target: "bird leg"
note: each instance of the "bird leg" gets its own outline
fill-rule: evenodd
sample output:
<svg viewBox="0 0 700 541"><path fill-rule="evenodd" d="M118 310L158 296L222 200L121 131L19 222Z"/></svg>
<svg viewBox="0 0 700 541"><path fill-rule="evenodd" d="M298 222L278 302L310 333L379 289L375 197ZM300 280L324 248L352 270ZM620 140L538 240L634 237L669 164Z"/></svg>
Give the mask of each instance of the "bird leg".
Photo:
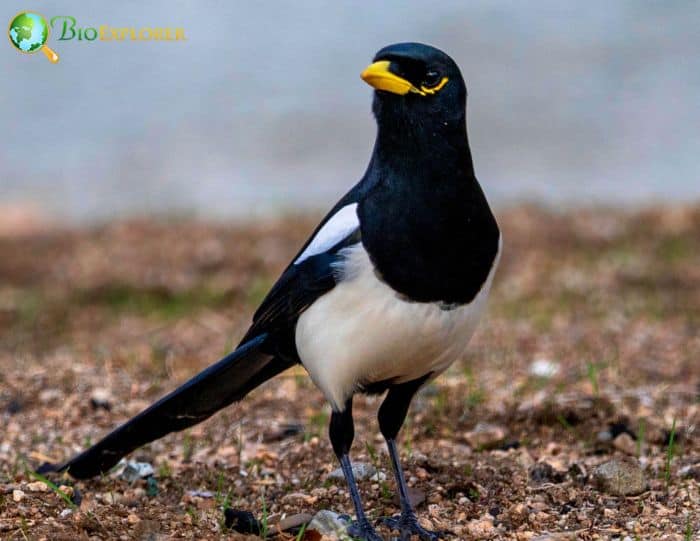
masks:
<svg viewBox="0 0 700 541"><path fill-rule="evenodd" d="M405 419L411 399L426 378L391 387L379 410L378 417L380 429L386 441L399 493L401 513L398 517L385 518L383 522L389 527L400 532L402 541L411 539L411 535L416 535L423 541L436 541L440 539L439 533L426 530L419 525L416 516L409 499L407 486L401 466L395 439Z"/></svg>
<svg viewBox="0 0 700 541"><path fill-rule="evenodd" d="M354 425L352 415L352 397L347 402L343 411L333 411L330 422L329 435L335 453L338 458L349 489L357 520L348 527L348 534L354 538L366 541L384 541L377 533L365 515L349 457L349 452L354 436Z"/></svg>
<svg viewBox="0 0 700 541"><path fill-rule="evenodd" d="M386 440L389 451L396 480L398 486L401 510L401 514L396 517L385 518L383 521L389 528L400 531L401 536L401 540L410 540L412 535L417 535L423 541L437 541L440 537L439 533L426 530L419 525L417 518L409 500L408 491L403 472L400 464L400 460L395 440L391 439Z"/></svg>

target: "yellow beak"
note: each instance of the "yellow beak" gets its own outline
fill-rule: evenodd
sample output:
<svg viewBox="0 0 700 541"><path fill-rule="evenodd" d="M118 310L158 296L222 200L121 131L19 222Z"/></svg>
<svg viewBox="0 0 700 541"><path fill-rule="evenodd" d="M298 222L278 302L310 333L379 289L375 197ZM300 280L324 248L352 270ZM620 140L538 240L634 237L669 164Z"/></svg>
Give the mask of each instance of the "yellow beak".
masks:
<svg viewBox="0 0 700 541"><path fill-rule="evenodd" d="M400 77L389 71L390 61L377 61L368 66L361 74L361 78L368 84L376 89L390 92L401 95L404 95L412 91L416 91L415 87L408 81Z"/></svg>

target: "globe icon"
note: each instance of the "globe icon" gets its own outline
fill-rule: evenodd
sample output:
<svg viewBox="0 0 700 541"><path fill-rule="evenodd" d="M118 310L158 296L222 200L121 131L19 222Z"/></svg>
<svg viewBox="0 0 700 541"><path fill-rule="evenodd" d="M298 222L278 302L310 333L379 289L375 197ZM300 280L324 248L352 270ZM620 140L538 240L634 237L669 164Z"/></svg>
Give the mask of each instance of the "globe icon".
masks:
<svg viewBox="0 0 700 541"><path fill-rule="evenodd" d="M31 12L21 12L11 20L8 30L8 37L15 48L21 52L31 54L42 50L49 60L54 63L58 61L58 55L46 45L49 35L49 27L45 19L39 14Z"/></svg>

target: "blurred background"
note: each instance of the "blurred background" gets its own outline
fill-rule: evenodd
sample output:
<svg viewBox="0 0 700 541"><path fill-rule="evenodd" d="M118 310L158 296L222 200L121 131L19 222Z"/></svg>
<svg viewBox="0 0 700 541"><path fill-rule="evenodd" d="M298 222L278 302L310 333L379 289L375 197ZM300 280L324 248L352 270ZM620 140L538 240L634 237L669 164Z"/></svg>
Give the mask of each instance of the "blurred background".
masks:
<svg viewBox="0 0 700 541"><path fill-rule="evenodd" d="M377 49L392 42L412 40L431 43L450 53L461 66L469 88L469 129L479 178L497 207L527 200L553 207L598 204L624 206L693 199L700 196L697 174L700 151L700 3L689 1L654 3L629 1L588 3L584 9L556 1L529 3L500 1L390 2L359 7L355 2L166 2L82 2L67 0L32 3L4 1L1 11L7 21L19 10L35 9L48 18L70 14L80 26L184 26L187 42L113 42L57 41L57 32L49 39L61 62L52 66L41 54L26 58L6 43L0 54L0 108L5 129L0 132L0 211L22 210L71 222L99 222L127 215L173 213L212 218L242 218L274 212L325 209L360 178L366 166L376 130L370 111L371 90L358 77Z"/></svg>

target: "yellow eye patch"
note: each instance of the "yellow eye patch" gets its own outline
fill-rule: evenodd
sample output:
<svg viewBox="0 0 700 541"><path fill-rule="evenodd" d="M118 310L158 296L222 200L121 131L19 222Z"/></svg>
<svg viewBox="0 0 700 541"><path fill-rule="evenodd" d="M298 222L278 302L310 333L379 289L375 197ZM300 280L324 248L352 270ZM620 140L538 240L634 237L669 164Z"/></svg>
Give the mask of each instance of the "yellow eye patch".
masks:
<svg viewBox="0 0 700 541"><path fill-rule="evenodd" d="M430 87L423 85L419 88L415 87L411 82L389 71L390 61L377 61L370 65L362 72L361 77L364 81L374 88L394 93L400 95L404 95L410 92L424 96L434 94L443 88L448 82L448 78L444 77L436 86Z"/></svg>
<svg viewBox="0 0 700 541"><path fill-rule="evenodd" d="M443 88L447 83L449 79L447 77L443 77L440 82L436 85L432 87L426 87L425 85L421 85L421 90L422 95L429 94L431 95L434 94Z"/></svg>

